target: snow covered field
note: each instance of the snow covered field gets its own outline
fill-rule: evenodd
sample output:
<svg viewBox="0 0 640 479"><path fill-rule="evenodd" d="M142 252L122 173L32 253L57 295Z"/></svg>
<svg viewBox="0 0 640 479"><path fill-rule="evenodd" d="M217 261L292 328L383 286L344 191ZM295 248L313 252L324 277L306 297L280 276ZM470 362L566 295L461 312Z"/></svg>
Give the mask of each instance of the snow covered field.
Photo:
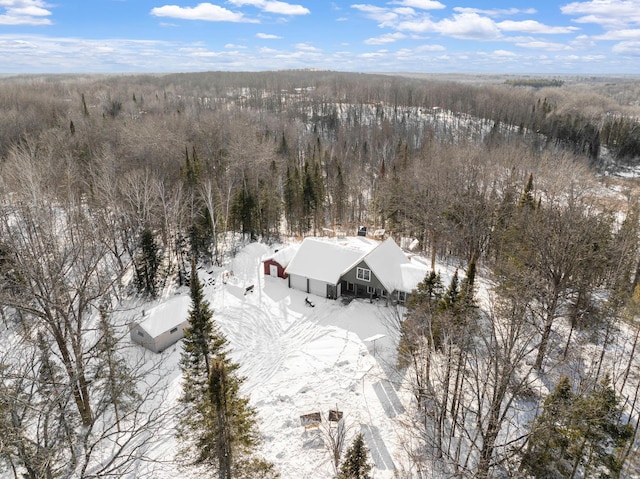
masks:
<svg viewBox="0 0 640 479"><path fill-rule="evenodd" d="M320 411L325 422L329 411L336 408L343 412L348 431L347 446L357 432L363 431L374 464L373 477L377 479L392 478L401 456L401 429L397 421L411 400L394 368L397 334L391 326L397 309L382 302L355 300L348 304L311 295L288 288L286 280L262 275L261 260L273 252L265 245L254 243L244 248L233 260L230 268L231 274L225 285L221 280L224 269L200 270L206 296L212 307L217 325L230 342L233 360L241 365L240 371L246 378L244 393L250 396L251 404L256 407L264 440L261 450L264 457L276 464L282 478L317 479L334 476L331 458L319 437L321 428L304 429L299 416ZM181 349L181 341L162 353L167 374L169 400L159 407L171 407L179 395L180 377L178 365ZM169 459L175 452L175 443L170 439L151 453L158 458ZM163 466L161 471L153 471L156 477L176 477L174 466ZM316 304L313 308L304 304L307 296ZM188 288L169 293L189 295ZM254 284L254 291L245 295L245 287ZM443 271L445 283L450 275Z"/></svg>

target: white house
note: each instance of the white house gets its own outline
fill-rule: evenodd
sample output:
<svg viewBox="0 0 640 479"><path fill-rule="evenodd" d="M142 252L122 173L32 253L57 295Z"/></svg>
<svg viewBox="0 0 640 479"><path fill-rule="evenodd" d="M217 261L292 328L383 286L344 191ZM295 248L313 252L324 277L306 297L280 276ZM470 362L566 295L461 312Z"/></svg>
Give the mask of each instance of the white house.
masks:
<svg viewBox="0 0 640 479"><path fill-rule="evenodd" d="M130 336L133 342L137 343L154 352L158 353L163 351L184 337L184 331L188 326L188 316L191 303L190 295L182 295L170 299L151 308L145 311L140 321L130 323Z"/></svg>
<svg viewBox="0 0 640 479"><path fill-rule="evenodd" d="M310 238L305 239L285 271L289 276L289 287L327 298L336 299L343 294L350 294L360 297L383 297L395 301L404 302L407 296L427 274L428 270L425 265L413 263L392 238L379 242L359 237L350 241L333 242Z"/></svg>
<svg viewBox="0 0 640 479"><path fill-rule="evenodd" d="M361 258L378 243L362 238L354 243L305 238L284 272L288 274L289 287L327 298L336 299L342 295L340 280L343 273Z"/></svg>

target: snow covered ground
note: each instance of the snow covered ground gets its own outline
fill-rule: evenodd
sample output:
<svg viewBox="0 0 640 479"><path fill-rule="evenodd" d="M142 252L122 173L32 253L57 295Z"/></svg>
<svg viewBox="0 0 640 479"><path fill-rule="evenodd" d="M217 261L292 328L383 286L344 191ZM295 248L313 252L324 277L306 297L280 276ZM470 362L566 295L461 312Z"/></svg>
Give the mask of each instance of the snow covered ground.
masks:
<svg viewBox="0 0 640 479"><path fill-rule="evenodd" d="M315 479L334 477L330 455L319 437L322 428L304 429L299 416L320 412L325 423L329 410L337 409L343 412L348 431L347 446L358 431L364 432L374 467L372 476L377 479L392 478L401 458L401 428L397 420L412 401L393 369L398 334L392 326L396 308L381 302L355 300L348 304L311 295L287 288L287 280L262 275L261 260L273 252L265 244L253 243L244 248L226 268L232 273L224 285L222 279L223 269L200 269L200 277L204 284L205 295L212 307L217 325L230 342L232 359L241 365L240 371L246 378L244 393L250 396L251 404L256 407L264 440L261 454L277 466L282 478ZM169 399L157 407L171 407L179 395L180 377L178 364L181 348L181 341L163 353ZM151 454L166 460L175 453L175 442L170 438ZM176 469L170 465L154 471L154 477L175 477ZM316 304L313 308L305 305L307 295ZM452 271L443 272L443 281L446 285ZM189 295L188 288L168 293ZM252 293L244 294L248 285L255 285Z"/></svg>

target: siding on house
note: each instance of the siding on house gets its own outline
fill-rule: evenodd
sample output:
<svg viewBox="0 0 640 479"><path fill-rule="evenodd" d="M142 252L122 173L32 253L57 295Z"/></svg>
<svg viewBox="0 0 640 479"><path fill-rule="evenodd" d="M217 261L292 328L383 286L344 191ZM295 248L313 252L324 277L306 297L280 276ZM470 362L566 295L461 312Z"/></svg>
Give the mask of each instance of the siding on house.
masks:
<svg viewBox="0 0 640 479"><path fill-rule="evenodd" d="M158 304L144 313L140 321L133 322L129 325L131 340L154 352L158 353L163 351L184 337L184 331L188 326L188 313L191 302L190 296L183 295Z"/></svg>
<svg viewBox="0 0 640 479"><path fill-rule="evenodd" d="M336 299L343 294L354 294L360 297L384 297L394 300L400 300L412 291L428 272L426 265L413 263L391 237L380 243L359 236L358 242L327 241L310 238L305 239L285 271L289 276L289 287L311 294ZM358 276L358 268L369 270L369 280Z"/></svg>
<svg viewBox="0 0 640 479"><path fill-rule="evenodd" d="M340 294L341 288L338 287L342 273L366 254L366 252L375 246L374 242L363 240L361 248L354 248L332 241L328 241L311 238L305 238L298 251L285 270L289 277L289 287L322 297L329 297L336 299Z"/></svg>
<svg viewBox="0 0 640 479"><path fill-rule="evenodd" d="M365 260L362 260L342 275L342 288L346 291L348 282L358 286L354 293L359 296L363 296L376 295L380 296L385 288L383 284ZM370 271L370 281L366 281L357 278L357 274L358 268L363 268ZM367 292L367 287L376 289L371 293Z"/></svg>

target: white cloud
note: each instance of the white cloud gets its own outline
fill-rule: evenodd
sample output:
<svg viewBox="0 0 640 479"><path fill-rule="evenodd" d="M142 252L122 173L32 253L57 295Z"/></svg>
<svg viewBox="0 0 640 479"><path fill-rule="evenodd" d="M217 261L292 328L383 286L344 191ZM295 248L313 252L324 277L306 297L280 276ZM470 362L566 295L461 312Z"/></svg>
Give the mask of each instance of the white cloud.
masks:
<svg viewBox="0 0 640 479"><path fill-rule="evenodd" d="M386 34L376 37L370 38L364 41L365 44L374 45L380 45L384 44L393 43L399 40L406 39L406 35L398 32L396 33L390 33Z"/></svg>
<svg viewBox="0 0 640 479"><path fill-rule="evenodd" d="M514 21L507 20L497 23L497 26L504 31L513 31L534 34L563 34L572 33L580 29L576 27L549 26L534 20Z"/></svg>
<svg viewBox="0 0 640 479"><path fill-rule="evenodd" d="M288 3L275 0L227 0L232 4L238 6L250 5L260 9L261 10L268 13L272 13L284 15L305 15L311 12L305 7L301 5L290 4Z"/></svg>
<svg viewBox="0 0 640 479"><path fill-rule="evenodd" d="M389 3L398 4L403 6L421 9L426 10L430 10L443 9L447 7L439 1L429 0L398 0Z"/></svg>
<svg viewBox="0 0 640 479"><path fill-rule="evenodd" d="M623 41L613 46L612 51L617 54L636 56L640 57L640 41Z"/></svg>
<svg viewBox="0 0 640 479"><path fill-rule="evenodd" d="M317 52L322 51L319 49L309 44L305 43L299 43L294 45L297 50L301 50L311 52Z"/></svg>
<svg viewBox="0 0 640 479"><path fill-rule="evenodd" d="M515 53L510 51L504 50L496 50L491 54L495 57L502 58L515 58L519 56Z"/></svg>
<svg viewBox="0 0 640 479"><path fill-rule="evenodd" d="M428 52L445 51L446 49L444 46L435 44L433 45L421 45L415 48L416 53L417 52Z"/></svg>
<svg viewBox="0 0 640 479"><path fill-rule="evenodd" d="M552 42L548 42L534 39L529 39L531 40L517 42L516 45L523 48L550 51L567 51L572 49L569 45L561 43Z"/></svg>
<svg viewBox="0 0 640 479"><path fill-rule="evenodd" d="M489 18L473 13L463 13L461 14L455 14L452 19L444 19L436 24L436 30L443 35L461 39L484 40L493 40L501 37L500 31L495 22Z"/></svg>
<svg viewBox="0 0 640 479"><path fill-rule="evenodd" d="M283 37L272 34L261 33L257 33L256 36L257 38L264 39L280 39Z"/></svg>
<svg viewBox="0 0 640 479"><path fill-rule="evenodd" d="M485 40L494 40L501 37L500 30L495 22L490 18L473 13L462 13L454 14L452 18L447 18L437 21L432 20L431 16L427 14L416 15L414 10L409 8L384 8L366 4L356 4L351 6L364 13L367 17L377 21L380 27L386 27L401 31L416 33L432 32L460 39Z"/></svg>
<svg viewBox="0 0 640 479"><path fill-rule="evenodd" d="M378 22L381 26L392 25L400 20L398 13L391 9L365 4L355 4L351 7L358 10L368 17Z"/></svg>
<svg viewBox="0 0 640 479"><path fill-rule="evenodd" d="M598 40L619 40L640 39L640 29L616 29L618 30L613 30L600 35L593 37Z"/></svg>
<svg viewBox="0 0 640 479"><path fill-rule="evenodd" d="M252 19L247 18L241 13L234 12L214 4L208 3L201 3L194 7L182 7L175 5L169 5L153 8L150 13L155 16L176 18L186 20L198 20L218 22L234 22L257 23L257 21Z"/></svg>
<svg viewBox="0 0 640 479"><path fill-rule="evenodd" d="M0 15L0 25L49 25L53 23L47 17L51 15L48 5L43 0L0 0L0 12L5 12Z"/></svg>
<svg viewBox="0 0 640 479"><path fill-rule="evenodd" d="M515 8L503 9L483 9L467 7L454 7L453 10L459 13L475 13L485 15L492 17L496 17L516 15L521 14L534 14L538 12L532 8L526 9L519 9Z"/></svg>
<svg viewBox="0 0 640 479"><path fill-rule="evenodd" d="M561 7L561 12L566 15L579 16L574 20L579 23L592 23L601 25L607 28L618 28L625 25L640 25L640 6L637 0L592 0L580 2L580 1L570 3Z"/></svg>

